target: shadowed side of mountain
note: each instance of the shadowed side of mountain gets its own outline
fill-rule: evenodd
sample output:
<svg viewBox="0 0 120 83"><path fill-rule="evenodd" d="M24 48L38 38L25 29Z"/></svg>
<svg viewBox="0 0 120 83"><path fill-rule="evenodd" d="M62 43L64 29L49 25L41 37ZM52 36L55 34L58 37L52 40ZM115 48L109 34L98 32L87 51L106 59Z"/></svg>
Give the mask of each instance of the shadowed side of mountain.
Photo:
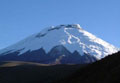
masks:
<svg viewBox="0 0 120 83"><path fill-rule="evenodd" d="M61 81L55 82L58 83L120 83L120 52L116 53L107 57L106 57L103 59L87 66L78 70L78 71L66 79Z"/></svg>
<svg viewBox="0 0 120 83"><path fill-rule="evenodd" d="M22 54L20 54L20 51L18 51L10 53L5 53L0 55L0 61L24 61L33 62L37 62L45 64L83 64L95 62L97 59L94 57L88 54L80 55L79 52L75 51L72 53L67 49L63 46L62 45L58 45L58 46L53 47L47 54L43 48L41 48L37 50L30 51L30 50Z"/></svg>

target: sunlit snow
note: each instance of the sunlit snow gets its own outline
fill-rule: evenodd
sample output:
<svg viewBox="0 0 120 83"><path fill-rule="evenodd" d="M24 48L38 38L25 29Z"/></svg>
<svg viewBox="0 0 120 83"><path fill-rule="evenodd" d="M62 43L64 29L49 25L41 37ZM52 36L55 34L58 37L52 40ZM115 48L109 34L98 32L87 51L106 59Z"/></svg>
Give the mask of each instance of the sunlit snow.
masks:
<svg viewBox="0 0 120 83"><path fill-rule="evenodd" d="M84 54L82 53L87 53L94 56L98 59L100 59L108 55L109 54L110 54L114 53L118 51L119 50L112 45L106 42L99 38L98 38L92 34L82 29L80 25L78 24L73 24L71 25L61 25L54 27L56 26L52 26L45 29L40 32L41 33L34 34L31 36L15 44L4 49L0 51L0 54L8 51L13 52L19 50L21 50L20 53L21 54L29 50L36 50L41 48L45 49L46 52L49 52L54 46L61 45L65 46L70 52L74 52L76 50L82 55Z"/></svg>

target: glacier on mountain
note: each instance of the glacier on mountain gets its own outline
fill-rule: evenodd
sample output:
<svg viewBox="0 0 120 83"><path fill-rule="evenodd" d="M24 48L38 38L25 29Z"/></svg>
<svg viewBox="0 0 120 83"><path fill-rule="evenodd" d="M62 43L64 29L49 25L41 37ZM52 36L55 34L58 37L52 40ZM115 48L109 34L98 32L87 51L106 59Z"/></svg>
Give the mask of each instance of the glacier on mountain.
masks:
<svg viewBox="0 0 120 83"><path fill-rule="evenodd" d="M31 51L36 50L42 48L48 53L52 48L58 45L63 45L65 47L72 53L75 51L78 51L82 56L84 53L89 54L95 57L99 60L99 59L103 58L108 55L114 53L118 51L118 48L117 48L110 44L106 42L99 38L98 38L92 34L86 31L78 24L73 24L69 25L69 24L67 25L63 25L53 26L46 28L39 33L31 35L31 36L17 43L2 50L0 50L0 54L5 53L5 52L8 53L14 52L20 50L20 55L24 53L29 50Z"/></svg>

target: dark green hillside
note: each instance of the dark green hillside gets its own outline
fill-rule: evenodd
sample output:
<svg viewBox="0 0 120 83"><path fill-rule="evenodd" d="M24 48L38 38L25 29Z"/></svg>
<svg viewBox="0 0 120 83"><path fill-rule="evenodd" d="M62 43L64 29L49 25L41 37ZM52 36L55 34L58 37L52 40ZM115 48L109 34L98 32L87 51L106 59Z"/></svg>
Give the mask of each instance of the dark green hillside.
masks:
<svg viewBox="0 0 120 83"><path fill-rule="evenodd" d="M112 55L111 55L99 61L87 66L87 67L82 68L80 69L70 77L64 80L60 81L57 82L60 83L58 82L63 83L120 83L120 52L117 53Z"/></svg>

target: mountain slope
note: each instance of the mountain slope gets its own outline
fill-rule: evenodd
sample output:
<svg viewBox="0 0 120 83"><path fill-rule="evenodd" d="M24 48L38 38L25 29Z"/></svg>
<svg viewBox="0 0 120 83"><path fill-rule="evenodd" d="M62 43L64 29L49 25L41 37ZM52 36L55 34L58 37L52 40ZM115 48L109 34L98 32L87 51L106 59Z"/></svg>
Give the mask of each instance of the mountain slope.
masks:
<svg viewBox="0 0 120 83"><path fill-rule="evenodd" d="M32 51L28 51L20 55L19 56L19 51L13 52L14 53L9 53L4 55L4 53L1 57L0 55L0 61L24 61L33 62L37 62L47 64L85 64L95 62L97 59L94 57L90 55L86 54L85 53L82 57L76 50L74 53L69 52L64 46L58 45L60 46L57 46L53 47L49 53L46 53L44 49L43 48L36 50Z"/></svg>
<svg viewBox="0 0 120 83"><path fill-rule="evenodd" d="M58 58L62 60L64 60L62 59L71 55L76 51L80 54L78 55L84 56L86 54L92 56L98 60L102 58L103 58L109 54L111 54L118 51L119 50L112 45L100 39L88 32L82 29L79 24L74 24L70 25L61 25L54 27L54 26L46 28L46 29L41 31L40 33L34 34L31 36L17 43L2 50L0 50L0 59L4 57L9 57L14 55L15 56L11 58L14 58L15 58L19 56L23 56L22 60L26 60L25 56L26 57L30 60L30 58L31 58L31 62L33 60L31 56L32 55L34 59L36 56L36 62L39 61L39 62L42 61L38 59L42 59L50 60L50 57L55 56L53 57L54 59ZM56 50L58 50L59 54L57 55L56 56ZM42 50L43 48L45 50ZM39 50L40 48L41 50ZM50 54L51 52L52 54ZM53 54L54 52L55 54ZM57 46L59 47L56 47ZM55 50L52 50L53 49Z"/></svg>
<svg viewBox="0 0 120 83"><path fill-rule="evenodd" d="M86 67L80 69L69 78L66 79L66 80L59 82L59 81L55 83L120 83L120 52L119 52L117 53L116 53L105 58L90 65L89 65Z"/></svg>

